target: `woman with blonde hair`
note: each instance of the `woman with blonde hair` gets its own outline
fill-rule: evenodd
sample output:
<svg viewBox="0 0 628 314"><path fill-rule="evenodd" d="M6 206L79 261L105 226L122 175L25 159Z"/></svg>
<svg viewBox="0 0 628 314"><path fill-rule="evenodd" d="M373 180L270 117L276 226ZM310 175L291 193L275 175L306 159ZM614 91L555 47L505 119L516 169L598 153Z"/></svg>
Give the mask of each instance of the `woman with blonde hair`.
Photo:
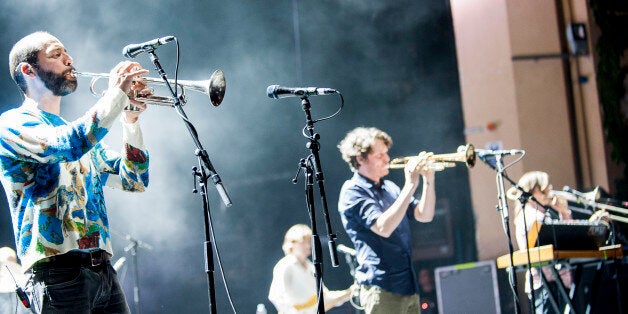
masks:
<svg viewBox="0 0 628 314"><path fill-rule="evenodd" d="M268 298L277 309L279 313L317 313L317 290L314 264L310 261L312 232L308 225L298 224L293 226L286 232L282 248L285 255L275 266L273 270L273 277ZM349 300L352 290L351 288L338 291L330 291L323 285L324 302L326 311Z"/></svg>
<svg viewBox="0 0 628 314"><path fill-rule="evenodd" d="M539 171L532 171L524 174L517 183L521 190L516 187L510 188L507 192L507 197L512 200L518 201L515 210L515 224L517 244L520 250L528 249L527 234L534 225L538 227L549 220L573 220L566 200L554 194L547 173ZM550 266L545 266L541 268L548 282L548 289L543 289L542 283L537 267L531 270L533 284L529 282L530 275L526 274L525 292L532 298L531 289L534 288L534 299L535 313L551 313L550 289L554 292L557 288L556 279ZM571 271L564 265L559 264L555 266L559 271L562 282L567 290L572 286ZM564 308L565 304L557 300L560 307Z"/></svg>

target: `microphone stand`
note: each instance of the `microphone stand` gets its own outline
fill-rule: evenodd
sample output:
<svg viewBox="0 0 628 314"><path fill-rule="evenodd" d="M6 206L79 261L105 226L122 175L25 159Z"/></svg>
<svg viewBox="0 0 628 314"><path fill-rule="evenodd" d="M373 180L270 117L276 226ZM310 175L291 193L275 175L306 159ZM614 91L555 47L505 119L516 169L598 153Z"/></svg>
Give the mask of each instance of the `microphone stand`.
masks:
<svg viewBox="0 0 628 314"><path fill-rule="evenodd" d="M505 170L503 166L501 155L495 155L495 161L496 161L494 166L483 158L480 159L492 168L497 171L496 180L498 203L499 204L495 207L500 214L504 231L507 238L510 260L510 265L508 268L509 281L513 294L515 309L515 313L519 313L520 311L518 296L517 280L515 272L513 258L514 250L509 222L509 214L508 204L506 200L506 196L504 182L506 178L509 182L514 183L504 172Z"/></svg>
<svg viewBox="0 0 628 314"><path fill-rule="evenodd" d="M138 252L138 248L143 248L149 250L153 250L153 246L135 238L128 234L125 234L114 229L110 229L112 233L124 238L130 243L124 248L124 252L131 252L132 260L133 274L134 272L133 293L134 307L137 314L141 313L140 293ZM124 256L118 260L124 259ZM116 268L115 265L113 265L114 269ZM120 265L121 265L125 262L123 261ZM117 273L118 269L116 269Z"/></svg>
<svg viewBox="0 0 628 314"><path fill-rule="evenodd" d="M130 243L124 249L125 252L131 252L133 268L134 276L134 282L133 293L134 307L137 314L141 314L140 296L139 273L139 267L137 249L138 247L145 248L152 251L152 246L136 239L128 235L124 236Z"/></svg>
<svg viewBox="0 0 628 314"><path fill-rule="evenodd" d="M320 145L318 141L320 135L314 132L314 122L312 119L310 110L311 106L307 95L302 96L301 104L306 116L306 128L309 135L304 134L310 140L305 146L310 149L311 153L307 158L300 160L299 168L293 182L296 183L299 174L302 168L305 176L305 190L307 207L310 217L312 233L312 257L315 268L315 274L317 285L318 313L321 314L325 313L324 300L323 296L322 249L320 239L318 235L316 223L314 197L314 177L316 178L323 207L328 238L329 249L333 267L339 266L335 241L336 235L332 232L324 186L324 177L320 161L319 152Z"/></svg>
<svg viewBox="0 0 628 314"><path fill-rule="evenodd" d="M514 262L513 258L514 254L514 247L513 247L509 221L509 214L508 204L506 200L506 196L504 184L504 179L506 180L520 191L523 193L519 200L524 208L527 201L532 200L538 203L538 201L529 193L525 191L515 182L506 175L504 165L503 167L502 155L495 155L495 166L483 158L480 159L497 172L496 178L498 198L498 202L497 209L501 216L504 230L508 242L510 261L510 265L508 268L509 281L513 294L515 309L515 313L519 313L520 307L518 297L517 280L514 267ZM531 294L530 311L534 313L535 297L534 289L531 289ZM531 261L529 249L527 250L528 260L528 269L531 270ZM524 225L527 226L526 218L524 213ZM530 281L532 284L532 276L530 271ZM527 237L527 227L526 229L526 239Z"/></svg>
<svg viewBox="0 0 628 314"><path fill-rule="evenodd" d="M181 104L184 100L183 97L176 94L167 78L166 74L159 62L158 58L153 50L149 52L151 60L154 64L156 69L171 93L174 103L173 105L184 122L197 148L194 153L198 158L199 168L193 167L193 175L195 179L198 179L198 183L201 188L201 196L203 201L203 205L205 228L205 240L204 244L205 262L205 269L207 276L210 313L216 313L214 278L214 265L213 246L211 240L211 236L213 229L207 190L207 181L211 178L225 206L230 207L232 203L226 191L218 174L211 163L207 153L200 142L197 132L185 113Z"/></svg>

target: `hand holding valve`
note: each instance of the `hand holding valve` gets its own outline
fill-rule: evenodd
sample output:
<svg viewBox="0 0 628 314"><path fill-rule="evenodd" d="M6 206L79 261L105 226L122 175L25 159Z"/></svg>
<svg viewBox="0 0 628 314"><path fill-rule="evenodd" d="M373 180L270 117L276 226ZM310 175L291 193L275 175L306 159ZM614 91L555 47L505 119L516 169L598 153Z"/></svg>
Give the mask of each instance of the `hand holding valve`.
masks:
<svg viewBox="0 0 628 314"><path fill-rule="evenodd" d="M431 152L426 152L424 151L418 154L420 155L408 158L407 162L404 169L405 174L406 182L410 182L414 184L418 184L420 176L425 176L427 180L433 179L434 175L434 169L430 166L431 162L431 159L434 154Z"/></svg>
<svg viewBox="0 0 628 314"><path fill-rule="evenodd" d="M547 191L542 191L542 196L538 196L536 199L544 205L549 205L561 215L563 219L571 219L571 211L568 206L568 198L564 196L564 195L553 190L551 184L547 187Z"/></svg>
<svg viewBox="0 0 628 314"><path fill-rule="evenodd" d="M610 215L606 210L602 209L596 211L589 217L588 221L593 222L597 222L603 224L608 228L612 227L611 226L612 220L610 217Z"/></svg>
<svg viewBox="0 0 628 314"><path fill-rule="evenodd" d="M140 63L127 61L122 61L115 66L110 72L109 79L109 88L119 87L124 93L128 95L131 90L139 90L144 89L146 85L142 85L134 84L134 82L140 81L142 75L146 74L150 71L141 68Z"/></svg>
<svg viewBox="0 0 628 314"><path fill-rule="evenodd" d="M111 71L109 77L109 88L119 88L129 97L131 104L129 107L125 108L124 115L125 121L128 123L132 123L136 122L140 114L145 110L147 106L146 104L135 99L139 95L144 96L152 94L152 90L146 88L146 84L142 79L142 75L146 74L150 71L141 68L140 63L128 61L122 61L115 66Z"/></svg>

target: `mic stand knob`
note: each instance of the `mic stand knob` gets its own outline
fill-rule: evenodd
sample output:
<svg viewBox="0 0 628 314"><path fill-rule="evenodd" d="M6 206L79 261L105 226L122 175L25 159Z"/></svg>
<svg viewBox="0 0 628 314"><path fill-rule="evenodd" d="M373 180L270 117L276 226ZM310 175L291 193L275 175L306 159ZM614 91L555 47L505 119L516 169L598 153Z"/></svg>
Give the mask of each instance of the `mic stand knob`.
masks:
<svg viewBox="0 0 628 314"><path fill-rule="evenodd" d="M196 166L192 168L193 180L193 188L192 193L196 194L197 192L198 194L197 183L196 178L201 176L200 172L199 172L197 167Z"/></svg>
<svg viewBox="0 0 628 314"><path fill-rule="evenodd" d="M303 167L305 167L305 159L300 159L298 166L297 172L296 173L293 179L291 180L293 184L296 184L298 182L298 178L301 172Z"/></svg>

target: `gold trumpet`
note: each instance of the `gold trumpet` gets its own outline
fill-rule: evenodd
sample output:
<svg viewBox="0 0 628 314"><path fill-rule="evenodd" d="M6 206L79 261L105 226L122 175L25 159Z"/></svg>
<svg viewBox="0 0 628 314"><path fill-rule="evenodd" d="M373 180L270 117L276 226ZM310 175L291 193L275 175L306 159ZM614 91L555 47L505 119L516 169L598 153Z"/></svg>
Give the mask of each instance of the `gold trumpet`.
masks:
<svg viewBox="0 0 628 314"><path fill-rule="evenodd" d="M219 106L224 98L226 83L223 71L218 69L211 75L210 79L197 81L191 80L179 80L176 82L181 90L182 104L186 103L185 89L189 89L195 91L203 93L209 96L212 105ZM97 73L73 71L72 74L75 77L91 77L90 90L96 97L101 97L105 91L100 92L96 91L95 84L99 79L111 77L109 73ZM153 105L174 106L173 98L156 95L152 95L144 96L138 95L135 99L142 102ZM159 78L143 77L142 79L147 85L156 84L165 85L164 79ZM174 84L175 80L168 80L169 83Z"/></svg>
<svg viewBox="0 0 628 314"><path fill-rule="evenodd" d="M427 168L436 171L440 171L446 168L455 167L455 162L464 162L468 168L472 168L475 164L476 156L474 146L471 144L468 144L459 146L456 153L433 155L428 158ZM389 169L403 169L411 158L415 158L417 156L410 156L408 157L400 157L392 160L389 165Z"/></svg>

